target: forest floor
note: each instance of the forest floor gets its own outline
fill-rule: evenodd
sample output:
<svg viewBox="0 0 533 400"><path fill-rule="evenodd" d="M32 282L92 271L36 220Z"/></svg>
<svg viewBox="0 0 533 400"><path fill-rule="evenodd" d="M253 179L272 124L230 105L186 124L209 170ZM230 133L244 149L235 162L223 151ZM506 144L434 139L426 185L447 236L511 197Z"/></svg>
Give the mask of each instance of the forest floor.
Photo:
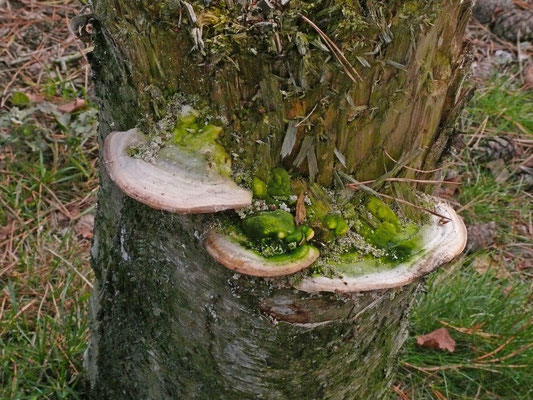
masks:
<svg viewBox="0 0 533 400"><path fill-rule="evenodd" d="M82 360L88 336L87 307L93 278L88 258L97 190L97 111L91 99L86 48L68 28L68 22L82 6L70 0L30 1L0 1L0 98L0 399L41 399L84 398L87 389ZM533 142L533 73L529 59L533 54L531 45L501 41L477 22L472 22L469 35L475 46L473 72L467 83L477 87L477 91L457 124L458 135L445 166L447 180L458 183L439 193L452 203L468 225L470 238L467 253L431 277L412 314L410 336L400 362L400 375L391 395L399 399L533 399ZM424 348L418 345L416 337L445 327L458 344L453 352Z"/></svg>

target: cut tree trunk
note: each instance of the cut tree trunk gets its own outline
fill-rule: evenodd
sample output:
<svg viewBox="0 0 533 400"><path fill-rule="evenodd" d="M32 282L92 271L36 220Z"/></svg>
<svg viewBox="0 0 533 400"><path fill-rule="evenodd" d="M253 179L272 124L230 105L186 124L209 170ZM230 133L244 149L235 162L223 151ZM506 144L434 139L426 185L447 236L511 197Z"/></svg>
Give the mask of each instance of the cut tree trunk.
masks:
<svg viewBox="0 0 533 400"><path fill-rule="evenodd" d="M162 118L175 95L195 99L226 124L222 144L231 151L235 181L245 173L264 177L272 168L282 165L295 174L326 187L333 186L335 169L352 175L360 180L375 179L392 169L398 159L417 169L432 169L439 163L451 135L453 123L467 96L462 84L468 59L463 37L471 6L470 1L429 0L366 2L332 0L276 2L158 1L95 0L93 14L85 20L91 24L96 47L91 59L100 107L100 144L113 131L125 131L137 126L148 131ZM91 334L86 360L94 399L370 399L387 397L394 374L397 356L406 337L407 318L420 282L397 288L356 293L309 293L295 289L294 276L268 279L239 275L214 261L203 247L204 235L218 214L182 215L156 210L123 195L101 164L101 184L92 256L96 279L91 304ZM416 177L414 169L403 169L397 176ZM289 131L295 134L287 147Z"/></svg>

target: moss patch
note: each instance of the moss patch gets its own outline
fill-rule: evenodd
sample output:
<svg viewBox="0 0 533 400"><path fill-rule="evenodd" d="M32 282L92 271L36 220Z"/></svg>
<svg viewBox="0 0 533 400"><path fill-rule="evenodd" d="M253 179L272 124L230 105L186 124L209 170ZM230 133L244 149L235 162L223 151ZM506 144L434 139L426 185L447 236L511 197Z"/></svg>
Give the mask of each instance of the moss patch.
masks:
<svg viewBox="0 0 533 400"><path fill-rule="evenodd" d="M252 178L250 185L254 194L254 203L250 208L240 213L241 218L233 218L224 226L224 233L231 236L245 247L269 259L277 256L281 261L286 254L290 260L297 250L308 245L314 245L321 250L321 258L313 268L313 272L324 275L333 275L341 273L359 273L392 268L408 260L422 249L418 237L419 226L400 217L399 211L375 196L350 196L348 191L328 191L316 184L307 185L303 180L292 181L288 172L281 168L275 168L268 176L267 182L257 177ZM304 201L290 201L302 196Z"/></svg>
<svg viewBox="0 0 533 400"><path fill-rule="evenodd" d="M222 132L223 128L214 124L204 123L198 118L198 113L192 110L189 113L179 118L173 130L173 134L172 143L185 150L203 155L211 168L223 176L230 177L232 173L231 164L231 158L222 145L216 142Z"/></svg>

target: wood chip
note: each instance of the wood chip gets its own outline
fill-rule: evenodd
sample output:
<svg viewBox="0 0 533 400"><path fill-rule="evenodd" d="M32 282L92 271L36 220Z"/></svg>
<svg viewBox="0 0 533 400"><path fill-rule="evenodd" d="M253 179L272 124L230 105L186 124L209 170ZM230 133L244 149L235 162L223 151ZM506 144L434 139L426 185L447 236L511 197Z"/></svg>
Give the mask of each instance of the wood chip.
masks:
<svg viewBox="0 0 533 400"><path fill-rule="evenodd" d="M287 129L284 140L282 145L281 154L282 158L284 158L291 154L296 141L297 131L297 126L295 121L289 121Z"/></svg>
<svg viewBox="0 0 533 400"><path fill-rule="evenodd" d="M305 193L302 192L298 197L296 205L295 219L295 223L298 225L302 224L305 220L306 218L305 197Z"/></svg>

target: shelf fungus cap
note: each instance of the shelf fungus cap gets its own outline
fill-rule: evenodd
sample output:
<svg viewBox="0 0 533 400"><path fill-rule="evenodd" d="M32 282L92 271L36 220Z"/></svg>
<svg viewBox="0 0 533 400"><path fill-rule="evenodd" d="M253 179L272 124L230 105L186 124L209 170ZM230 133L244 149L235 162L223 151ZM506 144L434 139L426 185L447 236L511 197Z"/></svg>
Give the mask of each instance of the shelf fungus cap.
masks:
<svg viewBox="0 0 533 400"><path fill-rule="evenodd" d="M300 290L313 293L322 291L343 293L368 291L400 287L408 284L431 272L440 266L450 261L462 252L466 244L467 234L466 228L463 222L450 205L441 200L436 205L436 212L450 219L446 223L442 223L441 219L437 217L432 217L429 223L421 228L418 237L420 241L421 248L406 261L391 268L387 266L371 265L366 261L361 261L357 263L341 265L332 265L341 273L338 278L330 278L323 276L317 276L304 279L295 287Z"/></svg>
<svg viewBox="0 0 533 400"><path fill-rule="evenodd" d="M230 179L210 170L201 155L194 155L175 146L168 146L162 149L156 158L155 162L151 163L138 158L131 157L127 151L132 147L147 143L148 139L135 128L124 132L113 132L105 140L103 155L106 168L111 178L120 189L128 196L155 209L163 210L176 213L209 213L232 209L237 209L245 207L251 204L252 196L251 192L240 187Z"/></svg>
<svg viewBox="0 0 533 400"><path fill-rule="evenodd" d="M289 275L295 273L308 267L316 261L319 256L319 250L310 245L303 245L299 247L290 254L266 258L242 246L237 242L228 236L213 231L209 231L204 244L209 254L218 262L228 268L242 274L263 277L276 277Z"/></svg>

